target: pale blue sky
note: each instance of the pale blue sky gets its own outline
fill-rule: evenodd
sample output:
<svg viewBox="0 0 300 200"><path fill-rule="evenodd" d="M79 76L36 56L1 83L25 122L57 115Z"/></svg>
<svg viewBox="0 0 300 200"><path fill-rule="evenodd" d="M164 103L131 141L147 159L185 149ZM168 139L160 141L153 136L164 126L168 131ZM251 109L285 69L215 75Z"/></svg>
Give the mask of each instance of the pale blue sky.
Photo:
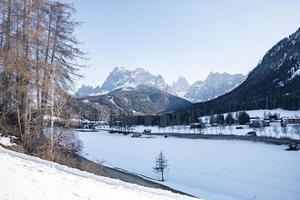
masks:
<svg viewBox="0 0 300 200"><path fill-rule="evenodd" d="M241 73L246 74L253 69L263 56L276 42L294 32L300 25L300 0L294 0L175 0L66 0L73 3L77 11L76 18L85 22L76 32L78 39L84 43L83 48L87 52L90 59L87 63L90 67L81 71L85 77L79 81L79 85L84 84L95 86L101 84L113 68L118 66L131 69L142 67L155 74L161 74L170 83L181 75L185 77L191 83L197 80L203 80L210 71L219 72Z"/></svg>

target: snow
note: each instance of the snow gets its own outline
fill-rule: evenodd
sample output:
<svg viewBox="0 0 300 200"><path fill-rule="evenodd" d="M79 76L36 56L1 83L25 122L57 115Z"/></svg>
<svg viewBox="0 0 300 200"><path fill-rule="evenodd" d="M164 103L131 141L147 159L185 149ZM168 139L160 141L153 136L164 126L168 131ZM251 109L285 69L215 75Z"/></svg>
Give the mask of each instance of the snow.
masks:
<svg viewBox="0 0 300 200"><path fill-rule="evenodd" d="M287 117L300 116L300 110L286 110L279 108L275 109L269 109L251 110L244 111L248 113L250 117L258 117L263 118L264 116L264 114L279 114L281 118L282 117ZM234 115L238 112L232 112L233 116L236 116ZM210 116L205 116L201 118L205 118ZM221 113L225 115L228 113Z"/></svg>
<svg viewBox="0 0 300 200"><path fill-rule="evenodd" d="M13 139L15 138L12 136L6 137L2 136L1 132L0 135L0 144L6 146L15 146L16 144L11 142L12 138Z"/></svg>
<svg viewBox="0 0 300 200"><path fill-rule="evenodd" d="M300 76L300 68L292 74L291 79L293 79L297 76Z"/></svg>
<svg viewBox="0 0 300 200"><path fill-rule="evenodd" d="M186 97L185 96L187 93L187 91L178 91L180 92L176 92L176 96L180 97L185 99Z"/></svg>
<svg viewBox="0 0 300 200"><path fill-rule="evenodd" d="M123 110L123 108L122 108L118 105L115 103L114 98L112 95L109 101L110 101L110 102L121 110Z"/></svg>
<svg viewBox="0 0 300 200"><path fill-rule="evenodd" d="M246 111L250 116L251 117L258 117L262 118L264 117L264 113L269 114L267 113L275 114L279 114L281 118L282 117L287 117L300 116L300 110L286 110L278 108L279 109L268 109L252 110Z"/></svg>
<svg viewBox="0 0 300 200"><path fill-rule="evenodd" d="M124 87L123 86L122 91L126 91L124 92L129 91L133 91L133 88L128 87Z"/></svg>
<svg viewBox="0 0 300 200"><path fill-rule="evenodd" d="M118 180L101 177L64 166L39 159L7 150L0 147L0 183L1 187L0 198L2 200L57 200L62 199L69 200L117 200L122 199L127 200L139 200L143 199L156 200L169 200L174 199L189 200L195 199L194 198L172 193L168 191L152 189L132 184L125 183Z"/></svg>
<svg viewBox="0 0 300 200"><path fill-rule="evenodd" d="M98 96L103 95L109 93L109 91L103 90L103 91L96 93L92 93L87 96Z"/></svg>
<svg viewBox="0 0 300 200"><path fill-rule="evenodd" d="M83 142L84 147L82 154L88 158L94 160L105 160L104 164L113 167L117 167L149 177L158 179L159 175L155 174L152 169L156 157L162 149L170 165L166 177L166 185L200 197L204 199L215 200L255 199L262 200L270 199L275 200L293 200L298 199L300 192L299 182L300 180L300 152L285 151L286 146L272 145L256 142L241 141L190 139L177 138L173 137L166 138L158 136L153 137L133 138L129 135L110 134L104 131L99 132L87 133L79 133L79 137Z"/></svg>
<svg viewBox="0 0 300 200"><path fill-rule="evenodd" d="M257 134L257 136L267 136L277 138L283 137L287 137L295 139L299 139L300 135L295 134L294 126L290 125L286 126L287 134L285 134L280 124L280 122L273 122L275 123L271 123L269 127L257 128L250 128L249 125L237 125L227 126L207 127L204 129L200 130L196 129L192 129L191 130L189 126L173 126L162 128L155 126L135 126L132 131L138 132L142 132L146 129L150 129L152 133L155 133L164 135L164 133L197 134L202 133L200 134L219 135L239 135L243 136L250 132L255 131ZM242 127L242 129L237 129L237 127ZM275 128L277 132L277 135L274 131Z"/></svg>

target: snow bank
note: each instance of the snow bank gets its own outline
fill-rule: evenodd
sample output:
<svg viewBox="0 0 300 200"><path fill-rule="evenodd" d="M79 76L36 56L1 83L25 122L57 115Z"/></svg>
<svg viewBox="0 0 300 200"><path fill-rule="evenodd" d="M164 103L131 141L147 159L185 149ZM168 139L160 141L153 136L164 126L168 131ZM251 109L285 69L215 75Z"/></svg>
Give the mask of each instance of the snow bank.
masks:
<svg viewBox="0 0 300 200"><path fill-rule="evenodd" d="M172 193L168 191L152 189L122 182L117 180L101 177L53 163L7 150L0 147L0 200L17 200L21 199L26 200L58 200L62 199L67 200L87 200L85 199L94 200L120 200L142 200L140 199L163 200L175 199L184 200L192 200L194 198Z"/></svg>
<svg viewBox="0 0 300 200"><path fill-rule="evenodd" d="M0 144L4 145L5 146L13 146L17 144L11 142L11 138L12 139L14 138L12 136L6 137L2 136L1 132L0 135Z"/></svg>

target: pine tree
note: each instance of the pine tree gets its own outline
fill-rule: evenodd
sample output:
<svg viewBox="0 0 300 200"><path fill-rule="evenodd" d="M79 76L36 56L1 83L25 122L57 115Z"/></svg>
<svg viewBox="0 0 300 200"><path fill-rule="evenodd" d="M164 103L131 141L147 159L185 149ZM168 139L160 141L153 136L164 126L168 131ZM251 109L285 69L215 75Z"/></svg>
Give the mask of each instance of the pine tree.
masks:
<svg viewBox="0 0 300 200"><path fill-rule="evenodd" d="M249 122L250 122L250 116L244 111L243 111L239 113L238 116L238 121L240 125L243 125Z"/></svg>
<svg viewBox="0 0 300 200"><path fill-rule="evenodd" d="M230 125L234 124L234 119L232 115L232 113L228 113L225 119L225 123L228 125Z"/></svg>

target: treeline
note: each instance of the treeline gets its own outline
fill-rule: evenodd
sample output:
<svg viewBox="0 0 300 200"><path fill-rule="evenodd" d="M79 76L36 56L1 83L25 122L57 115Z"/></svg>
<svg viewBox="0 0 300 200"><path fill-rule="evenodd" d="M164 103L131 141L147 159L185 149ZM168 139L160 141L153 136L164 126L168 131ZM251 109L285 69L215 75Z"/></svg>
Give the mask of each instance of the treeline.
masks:
<svg viewBox="0 0 300 200"><path fill-rule="evenodd" d="M182 125L190 125L195 123L199 123L201 124L205 123L201 117L195 114L190 116L187 115L183 117L179 114L175 115L173 113L169 113L164 115L155 115L135 116L131 113L124 113L120 112L120 113L116 115L112 114L109 122L110 126L124 127L129 128L136 125L153 126L165 127L169 126ZM246 111L240 111L242 112L237 112L235 116L231 113L225 114L210 115L207 123L213 124L224 125L240 124L243 125L250 122L250 117Z"/></svg>
<svg viewBox="0 0 300 200"><path fill-rule="evenodd" d="M59 127L55 127L55 120L63 118L68 121L70 114L66 117L67 105L69 98L68 92L73 83L73 78L79 76L77 72L81 66L74 61L81 57L85 54L78 48L78 42L74 36L74 30L80 23L73 20L72 16L75 11L72 5L58 1L44 0L0 0L0 92L0 122L1 132L13 133L20 136L22 142L27 150L40 143L34 144L38 139L43 138L46 140L46 148L53 150L54 146L59 143L59 138L67 131L63 131ZM49 126L49 130L44 128ZM47 138L43 137L47 134Z"/></svg>

